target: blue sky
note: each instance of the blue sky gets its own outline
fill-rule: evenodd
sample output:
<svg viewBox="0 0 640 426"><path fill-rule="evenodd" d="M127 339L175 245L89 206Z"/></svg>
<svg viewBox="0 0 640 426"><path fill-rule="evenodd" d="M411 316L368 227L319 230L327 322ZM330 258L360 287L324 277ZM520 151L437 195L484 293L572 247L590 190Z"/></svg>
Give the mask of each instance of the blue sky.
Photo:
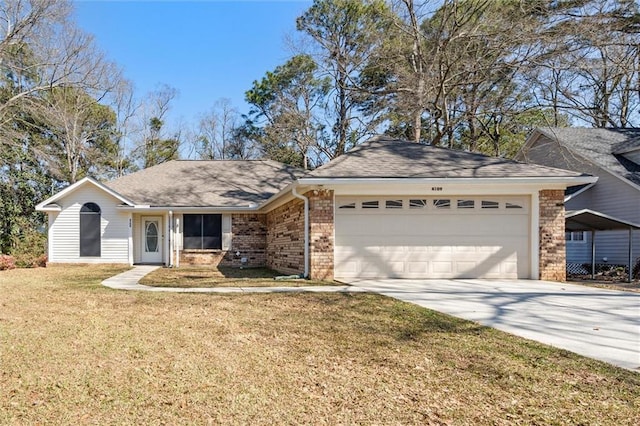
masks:
<svg viewBox="0 0 640 426"><path fill-rule="evenodd" d="M300 15L311 5L311 1L283 1L75 1L76 19L80 27L95 36L98 46L114 61L124 69L125 76L134 83L137 96L141 97L161 84L167 84L178 89L180 95L173 103L171 119L192 122L201 114L210 110L217 99L228 97L241 112L246 112L248 108L244 101L244 92L250 88L253 81L261 78L268 71L285 62L292 55L284 37L295 33L295 18Z"/></svg>

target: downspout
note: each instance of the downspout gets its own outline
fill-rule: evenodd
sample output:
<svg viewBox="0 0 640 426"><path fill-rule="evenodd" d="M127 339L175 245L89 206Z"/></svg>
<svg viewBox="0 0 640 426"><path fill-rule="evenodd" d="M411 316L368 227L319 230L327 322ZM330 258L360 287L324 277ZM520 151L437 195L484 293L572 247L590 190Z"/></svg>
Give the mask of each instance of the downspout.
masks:
<svg viewBox="0 0 640 426"><path fill-rule="evenodd" d="M179 269L180 263L180 245L176 240L176 258L175 267ZM180 232L180 222L179 218L176 218L175 229L176 234Z"/></svg>
<svg viewBox="0 0 640 426"><path fill-rule="evenodd" d="M174 247L174 243L173 222L173 214L172 210L169 210L169 268L173 267Z"/></svg>
<svg viewBox="0 0 640 426"><path fill-rule="evenodd" d="M304 201L304 278L309 278L309 199L305 196L298 193L295 186L292 189L292 195Z"/></svg>
<svg viewBox="0 0 640 426"><path fill-rule="evenodd" d="M628 282L632 284L633 278L633 228L629 226L629 232L628 257L629 255L628 264Z"/></svg>

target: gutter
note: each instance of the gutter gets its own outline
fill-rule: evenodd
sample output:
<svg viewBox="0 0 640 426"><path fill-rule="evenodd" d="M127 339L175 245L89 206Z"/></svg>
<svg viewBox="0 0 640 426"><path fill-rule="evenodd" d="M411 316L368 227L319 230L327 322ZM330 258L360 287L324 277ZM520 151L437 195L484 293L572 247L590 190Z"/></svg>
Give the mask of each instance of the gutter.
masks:
<svg viewBox="0 0 640 426"><path fill-rule="evenodd" d="M301 194L297 193L297 187L293 186L291 189L293 196L304 201L304 274L303 278L309 278L309 202L308 198Z"/></svg>
<svg viewBox="0 0 640 426"><path fill-rule="evenodd" d="M137 206L118 205L117 210L128 211L142 212L155 211L164 211L171 210L176 213L181 212L207 212L212 211L245 213L259 210L260 206L256 204L248 207L208 206L163 206L135 205Z"/></svg>
<svg viewBox="0 0 640 426"><path fill-rule="evenodd" d="M572 186L594 183L599 179L594 176L585 175L572 177L567 176L559 177L531 177L509 178L480 178L474 177L452 178L338 178L302 178L298 180L298 185L341 185L368 184L374 183L383 184L457 184L483 184L502 185L525 184L565 184Z"/></svg>
<svg viewBox="0 0 640 426"><path fill-rule="evenodd" d="M168 228L169 230L168 234L169 242L169 263L168 267L171 268L173 267L174 259L174 248L175 242L174 244L173 225L173 211L169 210L168 214L169 220L169 224Z"/></svg>

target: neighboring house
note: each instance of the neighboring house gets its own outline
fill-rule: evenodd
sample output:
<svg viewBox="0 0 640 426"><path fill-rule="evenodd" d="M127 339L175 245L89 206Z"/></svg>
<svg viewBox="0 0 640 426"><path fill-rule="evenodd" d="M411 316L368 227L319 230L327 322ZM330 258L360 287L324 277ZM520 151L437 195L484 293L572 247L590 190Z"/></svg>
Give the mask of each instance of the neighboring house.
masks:
<svg viewBox="0 0 640 426"><path fill-rule="evenodd" d="M576 171L599 177L597 183L567 189L565 196L565 207L567 211L589 209L623 221L640 224L640 129L562 128L540 128L533 131L516 157L517 160ZM629 232L625 230L596 232L595 237L595 264L627 265L629 257ZM591 232L572 232L567 234L567 264L588 264L592 262ZM633 258L640 256L640 231L633 231Z"/></svg>
<svg viewBox="0 0 640 426"><path fill-rule="evenodd" d="M54 263L79 262L157 263L175 267L186 263L267 266L283 273L303 273L315 279L350 279L372 277L445 278L522 278L563 280L565 275L563 198L566 187L593 183L597 179L580 173L379 137L360 145L327 164L309 173L271 161L171 161L103 184L87 177L39 204L37 209L49 213L49 260Z"/></svg>

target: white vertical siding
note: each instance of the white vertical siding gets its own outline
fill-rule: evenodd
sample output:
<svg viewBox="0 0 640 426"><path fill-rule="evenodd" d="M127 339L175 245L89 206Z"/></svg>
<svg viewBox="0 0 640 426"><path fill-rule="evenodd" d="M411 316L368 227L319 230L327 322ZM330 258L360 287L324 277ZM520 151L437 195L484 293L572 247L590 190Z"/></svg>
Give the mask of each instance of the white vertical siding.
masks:
<svg viewBox="0 0 640 426"><path fill-rule="evenodd" d="M67 263L129 263L128 243L129 229L128 213L116 210L121 201L111 196L92 185L85 185L72 192L56 203L62 207L62 211L54 215L49 233L50 262ZM80 209L84 203L94 202L101 208L101 257L80 257L79 238Z"/></svg>

